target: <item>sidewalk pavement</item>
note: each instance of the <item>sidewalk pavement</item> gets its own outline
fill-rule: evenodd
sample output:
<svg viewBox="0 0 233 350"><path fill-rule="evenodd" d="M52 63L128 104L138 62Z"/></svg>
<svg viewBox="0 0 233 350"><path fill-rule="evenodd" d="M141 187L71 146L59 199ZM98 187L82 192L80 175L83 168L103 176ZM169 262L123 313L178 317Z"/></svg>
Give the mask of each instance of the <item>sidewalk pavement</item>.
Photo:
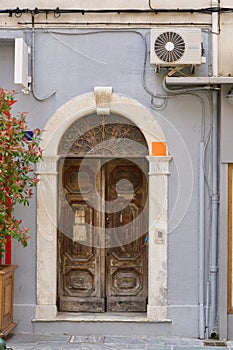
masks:
<svg viewBox="0 0 233 350"><path fill-rule="evenodd" d="M204 341L196 339L173 337L140 337L110 336L76 336L68 335L22 334L16 334L5 339L8 348L12 348L14 350L80 350L105 350L109 349L116 350L124 350L128 349L137 350L196 350L200 349L205 350L229 350L233 349L233 342L229 341L225 343L221 341Z"/></svg>

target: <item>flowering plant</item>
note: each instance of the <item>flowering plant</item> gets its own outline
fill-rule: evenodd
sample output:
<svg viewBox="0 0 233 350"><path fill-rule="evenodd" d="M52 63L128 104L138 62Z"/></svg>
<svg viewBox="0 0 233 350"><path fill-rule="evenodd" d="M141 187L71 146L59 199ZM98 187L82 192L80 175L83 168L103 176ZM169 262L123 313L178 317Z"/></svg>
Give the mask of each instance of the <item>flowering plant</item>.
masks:
<svg viewBox="0 0 233 350"><path fill-rule="evenodd" d="M15 205L19 203L25 206L29 205L29 200L33 194L32 189L38 182L34 171L33 164L35 164L42 158L42 151L39 146L41 131L39 128L35 129L31 138L26 137L28 128L26 120L26 113L22 113L16 116L12 116L11 109L13 104L18 101L15 100L14 91L11 92L0 88L0 258L5 251L5 246L7 241L10 237L14 238L18 241L25 247L29 238L27 235L28 229L21 226L22 220L18 220L14 214Z"/></svg>

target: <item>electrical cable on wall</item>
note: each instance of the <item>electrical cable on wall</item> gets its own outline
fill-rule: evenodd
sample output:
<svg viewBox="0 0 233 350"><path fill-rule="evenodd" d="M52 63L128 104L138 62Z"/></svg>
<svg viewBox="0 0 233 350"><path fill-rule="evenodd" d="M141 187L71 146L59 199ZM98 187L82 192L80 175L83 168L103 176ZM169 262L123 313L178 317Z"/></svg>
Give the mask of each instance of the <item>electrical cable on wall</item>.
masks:
<svg viewBox="0 0 233 350"><path fill-rule="evenodd" d="M31 33L32 35L32 44L31 61L32 79L31 88L32 94L34 98L38 101L42 102L48 99L56 94L56 90L52 91L51 93L44 97L39 97L37 94L35 90L35 57L35 29L33 24Z"/></svg>
<svg viewBox="0 0 233 350"><path fill-rule="evenodd" d="M77 51L63 40L56 35L73 35L77 36L84 35L93 35L111 33L133 33L139 36L143 40L145 53L144 58L142 78L142 84L144 89L151 97L151 105L153 109L160 110L164 109L166 107L168 98L172 98L178 95L194 92L209 91L215 89L209 86L204 86L187 88L173 89L169 89L166 85L166 78L170 73L166 73L163 78L162 84L164 91L168 94L161 94L153 92L147 85L146 80L146 69L148 57L147 36L149 33L148 31L145 36L141 33L136 30L104 30L92 31L77 33L65 32L53 30L45 30L44 28L44 32L49 34L59 41L64 45L76 52L86 57L85 53L84 53L79 50ZM32 76L35 77L35 63L34 65L35 57L35 31L33 25L32 30ZM43 98L38 97L35 93L35 88L34 90L35 83L33 83L34 79L33 78L32 85L32 91L33 95L37 100L42 101L47 99L54 95L57 91L54 91L47 96ZM97 61L97 63L106 63ZM92 60L96 59L91 58Z"/></svg>
<svg viewBox="0 0 233 350"><path fill-rule="evenodd" d="M8 14L11 18L13 14L44 14L49 15L47 14L53 13L55 17L59 17L63 14L81 14L83 15L91 13L96 14L108 14L115 13L119 15L123 13L135 13L133 14L142 13L154 13L155 15L161 13L190 13L192 14L197 13L202 14L225 13L233 13L233 7L209 7L197 9L191 8L171 8L167 9L161 8L153 8L151 5L151 0L149 0L148 9L140 9L134 8L124 9L120 8L110 9L88 9L80 8L68 9L56 7L55 9L53 8L41 9L37 7L33 9L29 8L18 8L20 7L9 9L1 9L0 14Z"/></svg>
<svg viewBox="0 0 233 350"><path fill-rule="evenodd" d="M78 51L62 40L57 37L57 35L79 36L86 35L93 35L111 33L118 33L116 34L123 33L132 33L137 35L143 40L144 46L144 57L142 79L142 84L145 91L151 96L154 107L159 110L164 109L167 103L167 98L172 97L174 96L170 96L158 94L157 94L152 91L147 87L146 80L146 67L148 55L147 54L148 51L146 37L141 33L136 30L104 30L92 31L77 33L65 32L53 30L45 30L44 28L44 33L47 33L54 37L64 45L81 55L87 56L84 53L79 50ZM158 100L162 100L162 102L156 104L154 100L156 99ZM97 61L97 63L103 63L105 62L101 62ZM88 57L88 58L93 60L93 58Z"/></svg>
<svg viewBox="0 0 233 350"><path fill-rule="evenodd" d="M196 9L191 9L183 8L185 9L180 8L174 9L161 9L153 8L151 4L151 0L149 0L148 5L150 9L156 13L162 13L160 12L170 13L168 12L177 13L184 13L189 12L193 14L194 13L210 14L217 13L229 13L233 12L233 8L231 7L211 7Z"/></svg>
<svg viewBox="0 0 233 350"><path fill-rule="evenodd" d="M162 109L166 106L167 102L167 100L166 102L167 96L156 94L154 93L146 86L145 75L147 59L147 44L146 39L143 34L139 32L136 30L124 30L126 29L120 30L104 30L92 31L75 33L69 32L65 32L54 30L45 30L44 28L44 33L47 33L54 37L55 39L59 41L64 45L81 55L87 56L84 53L79 50L76 50L68 44L56 36L59 35L72 36L93 35L111 33L128 33L126 34L132 33L137 35L143 40L144 46L144 60L142 74L142 83L143 87L148 94L154 99L164 100L163 102L157 105L156 104L157 109ZM106 62L104 62L97 61L97 62L102 64ZM88 58L93 60L93 58L88 57Z"/></svg>

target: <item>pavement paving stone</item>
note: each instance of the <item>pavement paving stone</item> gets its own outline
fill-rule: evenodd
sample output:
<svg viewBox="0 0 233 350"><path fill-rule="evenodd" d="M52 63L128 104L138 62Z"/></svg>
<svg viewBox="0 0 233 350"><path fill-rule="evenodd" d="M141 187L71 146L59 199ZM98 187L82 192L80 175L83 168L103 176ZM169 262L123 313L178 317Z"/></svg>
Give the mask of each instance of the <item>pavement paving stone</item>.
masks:
<svg viewBox="0 0 233 350"><path fill-rule="evenodd" d="M22 348L25 349L35 349L37 344L36 343L32 343L20 342L14 343L6 342L6 344L7 348L11 348L15 350L15 349L17 350Z"/></svg>
<svg viewBox="0 0 233 350"><path fill-rule="evenodd" d="M70 343L100 343L104 341L104 336L71 336L69 340Z"/></svg>
<svg viewBox="0 0 233 350"><path fill-rule="evenodd" d="M218 347L214 346L213 347L209 346L206 346L205 345L204 350L226 350L229 348L227 346L223 347L217 346Z"/></svg>
<svg viewBox="0 0 233 350"><path fill-rule="evenodd" d="M83 350L110 350L108 349L114 350L112 349L117 350L122 350L124 349L123 346L118 344L119 345L115 345L99 344L83 344L81 348Z"/></svg>
<svg viewBox="0 0 233 350"><path fill-rule="evenodd" d="M15 346L17 347L13 347L11 348L10 346L10 349L15 350L34 350L37 348L35 346L31 347L23 346Z"/></svg>
<svg viewBox="0 0 233 350"><path fill-rule="evenodd" d="M148 350L148 346L145 344L84 344L81 349L84 350L123 350L129 349L134 350Z"/></svg>
<svg viewBox="0 0 233 350"><path fill-rule="evenodd" d="M146 344L147 342L147 338L145 337L131 337L113 336L106 336L104 339L104 344L114 344L118 343L129 344Z"/></svg>
<svg viewBox="0 0 233 350"><path fill-rule="evenodd" d="M36 345L36 349L53 349L57 350L57 349L70 348L75 346L62 342L50 342L44 343L38 342ZM81 348L81 344L77 344L76 348L78 349Z"/></svg>
<svg viewBox="0 0 233 350"><path fill-rule="evenodd" d="M165 345L169 345L190 346L192 347L197 346L202 347L203 345L203 341L198 339L185 338L173 337L160 337L161 341L160 344Z"/></svg>
<svg viewBox="0 0 233 350"><path fill-rule="evenodd" d="M61 346L55 346L51 345L49 346L36 346L35 350L61 350L64 348Z"/></svg>
<svg viewBox="0 0 233 350"><path fill-rule="evenodd" d="M60 343L51 343L53 342L45 344L37 343L33 348L33 349L38 350L62 350L64 349L69 350L78 349L76 350L82 349L82 345L81 343L79 344Z"/></svg>
<svg viewBox="0 0 233 350"><path fill-rule="evenodd" d="M228 348L227 347L211 346L197 347L199 346L194 347L186 346L173 346L173 350L196 350L200 348L200 349L207 350L228 350Z"/></svg>
<svg viewBox="0 0 233 350"><path fill-rule="evenodd" d="M35 350L73 350L73 349L77 350L81 350L82 348L82 344L78 344L74 345L71 346L69 345L55 346L45 346L47 347L40 346L36 346Z"/></svg>
<svg viewBox="0 0 233 350"><path fill-rule="evenodd" d="M129 349L134 350L196 350L200 349L205 350L233 350L233 341L227 342L227 346L223 346L219 343L220 346L213 346L207 343L204 347L203 341L196 339L173 337L166 337L162 336L156 337L145 337L111 336L108 335L104 336L76 336L65 334L59 335L37 334L16 334L7 338L6 341L7 347L16 350L125 350Z"/></svg>
<svg viewBox="0 0 233 350"><path fill-rule="evenodd" d="M147 344L155 346L156 345L161 345L163 342L163 338L159 337L146 337L145 340L146 338L146 342Z"/></svg>
<svg viewBox="0 0 233 350"><path fill-rule="evenodd" d="M22 341L26 342L28 341L33 342L44 341L46 340L51 341L55 340L64 341L69 341L70 337L70 335L68 334L39 334L21 333L13 333L13 334L8 336L6 339L6 341L17 339L17 341Z"/></svg>
<svg viewBox="0 0 233 350"><path fill-rule="evenodd" d="M6 344L8 348L13 347L17 345L18 346L22 346L24 345L28 347L36 346L37 342L32 342L16 341L7 341L5 338Z"/></svg>
<svg viewBox="0 0 233 350"><path fill-rule="evenodd" d="M205 350L206 349L202 346L187 346L177 345L173 345L172 348L172 350L182 350L180 349L185 350L196 350L201 349ZM217 350L216 347L215 350Z"/></svg>
<svg viewBox="0 0 233 350"><path fill-rule="evenodd" d="M167 345L168 346L162 345L148 345L148 348L146 349L151 350L173 350L172 347Z"/></svg>
<svg viewBox="0 0 233 350"><path fill-rule="evenodd" d="M42 346L40 347L45 346L43 347L54 345L54 346L58 346L63 347L61 346L66 346L68 342L66 341L59 341L55 340L57 341L39 341L35 344L38 346Z"/></svg>

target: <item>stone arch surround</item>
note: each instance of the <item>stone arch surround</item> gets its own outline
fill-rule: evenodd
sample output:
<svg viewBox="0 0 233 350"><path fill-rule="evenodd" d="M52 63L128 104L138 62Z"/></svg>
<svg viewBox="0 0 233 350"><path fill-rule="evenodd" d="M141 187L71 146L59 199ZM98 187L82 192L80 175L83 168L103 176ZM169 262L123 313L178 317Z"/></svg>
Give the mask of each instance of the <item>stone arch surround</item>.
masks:
<svg viewBox="0 0 233 350"><path fill-rule="evenodd" d="M38 175L39 181L37 191L37 302L35 316L35 320L56 320L58 313L56 304L57 294L57 179L58 145L64 133L74 121L86 115L99 112L95 92L90 92L74 98L59 108L46 124L44 136L41 146L44 150L43 159L38 166ZM150 111L136 100L119 94L112 93L108 102L109 113L116 113L129 119L141 130L148 144L149 153L147 157L149 164L149 237L148 262L149 266L148 273L148 301L146 317L148 321L163 321L167 319L167 205L168 191L167 178L169 174L169 162L171 158L169 155L155 157L152 153L152 142L166 142L163 131Z"/></svg>

